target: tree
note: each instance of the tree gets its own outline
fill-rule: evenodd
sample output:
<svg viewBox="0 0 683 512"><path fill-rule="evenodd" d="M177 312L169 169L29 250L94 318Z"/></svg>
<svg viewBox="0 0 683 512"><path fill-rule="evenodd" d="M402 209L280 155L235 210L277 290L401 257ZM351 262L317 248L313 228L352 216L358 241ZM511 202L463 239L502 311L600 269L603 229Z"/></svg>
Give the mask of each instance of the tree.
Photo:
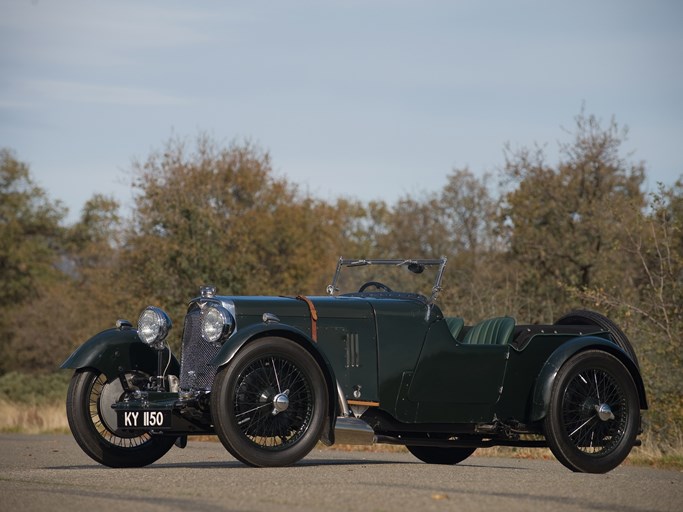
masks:
<svg viewBox="0 0 683 512"><path fill-rule="evenodd" d="M32 181L27 164L18 160L9 149L0 149L0 308L4 309L25 300L32 295L46 283L58 276L56 265L61 239L63 232L60 224L66 212L60 203L50 201L43 190Z"/></svg>
<svg viewBox="0 0 683 512"><path fill-rule="evenodd" d="M452 312L474 322L486 317L506 314L504 271L501 261L495 222L499 203L488 186L492 176L488 172L479 177L475 176L469 169L456 169L448 177L447 184L441 192L438 201L443 211L443 222L449 237L449 267L444 283L443 304Z"/></svg>
<svg viewBox="0 0 683 512"><path fill-rule="evenodd" d="M639 214L635 221L622 225L628 242L623 249L636 264L631 281L633 285L608 290L598 287L578 291L577 295L593 307L606 311L622 325L638 348L643 376L649 393L650 407L648 418L650 429L660 441L674 439L681 434L680 427L683 416L683 398L680 391L683 386L683 358L680 345L683 333L683 181L679 180L674 186L667 188L663 186L652 197L649 210Z"/></svg>
<svg viewBox="0 0 683 512"><path fill-rule="evenodd" d="M422 257L459 256L467 255L469 265L475 265L478 256L490 249L494 238L492 229L495 212L495 204L486 185L489 175L485 174L480 180L467 169L455 169L447 177L447 183L441 191L417 196L409 195L400 199L391 208L385 205L381 215L374 219L375 226L373 235L376 240L377 250L383 251L382 256L392 253L395 257L418 256ZM382 229L377 229L377 223L382 224Z"/></svg>
<svg viewBox="0 0 683 512"><path fill-rule="evenodd" d="M346 220L333 207L301 194L296 187L274 174L268 154L248 143L221 148L205 136L200 136L192 150L183 140L170 140L161 153L154 153L144 162L134 163L134 187L138 190L132 228L125 235L123 258L125 268L131 269L129 282L138 297L138 306L156 303L169 308L175 317L182 316L186 298L198 293L201 284L216 284L222 294L293 294L323 291L340 250L340 235L346 227Z"/></svg>
<svg viewBox="0 0 683 512"><path fill-rule="evenodd" d="M572 305L567 286L583 289L597 286L611 288L621 286L632 274L633 263L624 252L624 225L632 222L644 205L644 196L641 187L644 180L644 165L628 162L619 153L626 134L613 120L606 130L595 117L582 114L577 117L573 142L560 146L561 160L555 168L546 164L544 152L539 149L533 152L525 149L513 154L508 153L504 172L505 176L516 187L506 194L500 228L507 238L509 257L519 281L520 312L534 322L552 320Z"/></svg>
<svg viewBox="0 0 683 512"><path fill-rule="evenodd" d="M491 196L491 192L487 184L491 178L490 173L484 173L481 178L477 178L469 169L455 169L448 177L447 183L440 195L439 203L443 211L446 228L452 241L451 250L455 253L469 253L471 266L476 266L478 260L481 255L495 249L496 236L494 232L497 200Z"/></svg>
<svg viewBox="0 0 683 512"><path fill-rule="evenodd" d="M113 200L97 195L86 203L79 221L72 226L60 230L59 249L52 255L55 274L51 279L41 282L38 290L30 295L30 299L13 305L4 324L8 334L4 338L2 366L5 370L32 372L54 371L73 349L98 331L114 325L116 312L124 309L126 300L125 287L120 279L118 251L115 240L119 229L118 206Z"/></svg>
<svg viewBox="0 0 683 512"><path fill-rule="evenodd" d="M477 178L469 169L454 169L447 177L447 181L442 190L422 195L403 197L392 206L384 205L369 212L369 231L373 256L384 257L419 257L436 258L447 255L449 261L440 302L446 311L474 320L497 314L503 314L500 283L499 258L495 228L497 203L488 187L489 173Z"/></svg>
<svg viewBox="0 0 683 512"><path fill-rule="evenodd" d="M63 231L60 225L66 210L57 202L50 201L43 190L32 181L27 164L19 161L9 149L1 149L0 154L0 341L0 373L11 368L11 358L16 341L31 326L20 322L22 309L42 296L47 288L59 281L61 274L58 267Z"/></svg>

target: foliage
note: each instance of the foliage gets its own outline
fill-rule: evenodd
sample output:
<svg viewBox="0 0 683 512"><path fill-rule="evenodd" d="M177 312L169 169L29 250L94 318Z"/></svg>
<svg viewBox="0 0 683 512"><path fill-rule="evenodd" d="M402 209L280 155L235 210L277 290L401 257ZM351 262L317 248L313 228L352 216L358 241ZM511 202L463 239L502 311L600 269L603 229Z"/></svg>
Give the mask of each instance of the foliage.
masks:
<svg viewBox="0 0 683 512"><path fill-rule="evenodd" d="M377 204L371 216L374 242L369 253L376 257L449 257L448 269L444 278L444 290L440 300L445 312L476 319L492 314L502 314L499 282L494 277L498 254L496 248L498 240L495 232L496 202L492 196L487 185L491 175L485 173L480 179L468 169L455 169L448 176L444 190L419 197L403 197L392 207L382 204L380 209Z"/></svg>
<svg viewBox="0 0 683 512"><path fill-rule="evenodd" d="M274 174L268 154L248 143L221 148L204 136L199 136L194 150L188 150L185 141L171 140L161 153L153 153L146 162L134 164L135 184L138 193L132 226L126 232L122 258L124 267L137 269L130 275L129 286L142 308L145 302L161 304L176 318L182 318L187 297L197 294L202 284L215 284L221 294L291 294L321 292L342 248L343 217L354 211L337 209L300 193L295 186Z"/></svg>
<svg viewBox="0 0 683 512"><path fill-rule="evenodd" d="M27 165L17 160L11 151L2 148L0 155L0 307L5 308L17 302L23 301L37 289L39 284L52 279L56 274L56 253L61 234L60 222L66 210L57 202L52 202L47 198L46 193L31 180Z"/></svg>
<svg viewBox="0 0 683 512"><path fill-rule="evenodd" d="M0 401L5 401L14 403L31 404L49 404L64 400L66 396L70 376L67 372L51 373L40 375L13 371L0 376Z"/></svg>
<svg viewBox="0 0 683 512"><path fill-rule="evenodd" d="M59 254L63 231L59 224L66 212L59 203L50 201L45 192L32 181L27 165L17 160L11 151L3 148L0 152L0 340L0 367L9 367L8 358L13 354L11 348L22 334L22 326L19 322L19 310L41 295L44 286L53 286L59 281L61 274L59 270L60 259Z"/></svg>
<svg viewBox="0 0 683 512"><path fill-rule="evenodd" d="M599 287L575 292L576 294L595 307L601 308L622 324L631 335L639 355L646 386L649 392L651 411L647 417L654 437L670 438L681 433L683 414L683 398L680 391L683 387L683 358L679 345L683 337L683 209L683 188L680 181L670 188L660 187L659 192L653 195L649 211L638 216L635 222L623 223L622 228L628 239L625 251L631 259L637 263L632 286L607 290Z"/></svg>
<svg viewBox="0 0 683 512"><path fill-rule="evenodd" d="M113 325L110 308L120 308L126 297L117 275L120 271L115 243L119 225L118 205L110 199L97 195L85 204L80 221L69 228L53 227L50 249L49 270L37 278L32 291L8 306L2 329L5 334L0 349L2 356L0 367L5 371L15 370L49 372L55 370L74 348L96 332ZM32 201L43 198L42 191L34 187Z"/></svg>
<svg viewBox="0 0 683 512"><path fill-rule="evenodd" d="M514 187L505 196L500 228L508 244L511 267L519 282L519 312L532 321L553 321L571 306L571 298L566 292L566 286L581 289L599 286L611 289L623 286L633 273L633 262L622 249L628 240L622 227L637 217L645 202L641 187L644 180L643 165L629 163L620 156L620 147L626 135L613 121L607 129L602 129L595 116L577 116L573 143L561 145L561 160L556 167L548 165L542 149L531 151L524 149L507 157L504 175Z"/></svg>

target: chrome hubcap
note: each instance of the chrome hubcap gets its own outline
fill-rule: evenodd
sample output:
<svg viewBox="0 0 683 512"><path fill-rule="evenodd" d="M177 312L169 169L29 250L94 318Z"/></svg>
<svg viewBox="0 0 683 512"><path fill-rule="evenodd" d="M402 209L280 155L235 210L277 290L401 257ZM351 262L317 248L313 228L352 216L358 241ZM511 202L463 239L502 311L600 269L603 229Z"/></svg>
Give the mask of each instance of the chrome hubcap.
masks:
<svg viewBox="0 0 683 512"><path fill-rule="evenodd" d="M288 389L284 392L276 395L273 400L273 408L272 415L276 415L287 410L289 406L289 399L287 395L289 391Z"/></svg>
<svg viewBox="0 0 683 512"><path fill-rule="evenodd" d="M603 403L594 407L600 420L605 421L612 420L616 419L609 405L605 403Z"/></svg>

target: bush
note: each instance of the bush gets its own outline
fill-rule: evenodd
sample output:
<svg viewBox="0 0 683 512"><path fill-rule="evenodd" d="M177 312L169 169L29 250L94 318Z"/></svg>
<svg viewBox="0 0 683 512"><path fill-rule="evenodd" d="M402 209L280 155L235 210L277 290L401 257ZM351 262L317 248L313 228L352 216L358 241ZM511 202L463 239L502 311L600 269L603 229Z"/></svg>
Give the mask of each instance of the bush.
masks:
<svg viewBox="0 0 683 512"><path fill-rule="evenodd" d="M4 375L0 376L0 400L13 403L42 405L43 404L52 404L65 401L68 385L72 373L66 371L46 374L30 374L14 372L10 372Z"/></svg>

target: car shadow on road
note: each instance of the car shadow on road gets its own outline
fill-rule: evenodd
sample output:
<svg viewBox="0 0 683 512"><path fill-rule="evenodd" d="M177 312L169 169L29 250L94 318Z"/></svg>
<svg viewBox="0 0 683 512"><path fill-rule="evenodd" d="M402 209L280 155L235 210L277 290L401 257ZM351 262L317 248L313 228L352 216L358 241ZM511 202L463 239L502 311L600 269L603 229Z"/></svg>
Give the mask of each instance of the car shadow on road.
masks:
<svg viewBox="0 0 683 512"><path fill-rule="evenodd" d="M215 461L177 462L159 462L151 464L142 468L120 468L125 470L140 469L150 470L159 469L223 469L227 468L236 469L283 469L278 467L270 468L255 468L234 460L219 460ZM309 458L298 462L288 468L326 466L358 466L379 465L402 464L413 464L412 461L367 460L359 459L338 459L334 460L324 459L311 459ZM87 465L53 466L41 468L49 470L77 470L100 469L118 469L97 464Z"/></svg>
<svg viewBox="0 0 683 512"><path fill-rule="evenodd" d="M234 460L209 461L155 463L141 468L120 468L125 470L143 469L147 471L157 469L285 469L280 467L268 468L255 468ZM308 458L300 461L293 465L285 468L295 468L329 466L358 466L389 465L421 465L425 463L418 461L411 461L352 459L334 459L336 460ZM467 468L498 469L516 471L528 471L530 468L480 464L462 463L450 467ZM41 468L49 470L69 470L118 469L96 464L84 465L54 466Z"/></svg>

